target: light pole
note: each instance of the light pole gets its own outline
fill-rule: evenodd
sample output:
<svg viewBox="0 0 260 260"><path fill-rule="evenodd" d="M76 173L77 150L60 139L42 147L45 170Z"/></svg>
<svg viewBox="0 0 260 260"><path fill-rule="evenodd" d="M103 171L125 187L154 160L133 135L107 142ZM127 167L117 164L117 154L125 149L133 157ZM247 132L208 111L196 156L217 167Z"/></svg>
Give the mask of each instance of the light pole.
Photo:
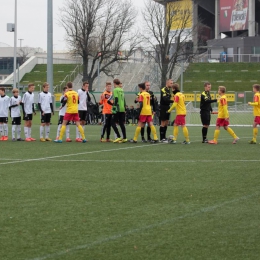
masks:
<svg viewBox="0 0 260 260"><path fill-rule="evenodd" d="M20 42L20 49L22 46L22 41L25 39L18 39Z"/></svg>
<svg viewBox="0 0 260 260"><path fill-rule="evenodd" d="M48 0L47 11L47 82L49 83L50 89L50 93L53 94L53 2L52 0Z"/></svg>
<svg viewBox="0 0 260 260"><path fill-rule="evenodd" d="M14 85L13 83L13 88L16 88L17 83L16 78L16 74L17 60L16 62L17 56L17 0L15 0L15 18L14 25L15 23L14 28L14 62L13 66L14 66L13 75L13 79Z"/></svg>

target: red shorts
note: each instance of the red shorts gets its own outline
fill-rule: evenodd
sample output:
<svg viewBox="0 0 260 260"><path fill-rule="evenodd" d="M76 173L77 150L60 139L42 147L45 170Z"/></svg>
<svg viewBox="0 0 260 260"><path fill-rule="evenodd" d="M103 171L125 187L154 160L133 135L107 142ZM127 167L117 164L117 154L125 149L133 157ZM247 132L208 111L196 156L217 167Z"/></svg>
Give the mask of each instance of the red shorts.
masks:
<svg viewBox="0 0 260 260"><path fill-rule="evenodd" d="M217 118L216 125L217 126L221 127L228 126L229 125L229 121L224 119L225 118Z"/></svg>
<svg viewBox="0 0 260 260"><path fill-rule="evenodd" d="M153 119L151 115L140 115L139 118L139 122L146 123L147 122L148 123L153 121Z"/></svg>
<svg viewBox="0 0 260 260"><path fill-rule="evenodd" d="M79 114L77 113L72 113L74 114L69 113L65 113L63 120L70 121L74 121L75 122L80 121Z"/></svg>
<svg viewBox="0 0 260 260"><path fill-rule="evenodd" d="M177 115L175 119L174 124L179 125L185 125L186 124L185 117L187 116L183 115Z"/></svg>
<svg viewBox="0 0 260 260"><path fill-rule="evenodd" d="M255 123L260 125L260 116L255 116L254 123L255 121Z"/></svg>

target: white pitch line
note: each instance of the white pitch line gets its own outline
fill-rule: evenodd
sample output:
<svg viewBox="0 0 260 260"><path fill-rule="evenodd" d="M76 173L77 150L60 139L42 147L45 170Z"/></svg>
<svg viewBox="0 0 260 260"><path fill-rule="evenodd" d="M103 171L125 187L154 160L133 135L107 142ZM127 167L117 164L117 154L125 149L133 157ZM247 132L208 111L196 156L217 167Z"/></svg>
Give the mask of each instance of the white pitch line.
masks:
<svg viewBox="0 0 260 260"><path fill-rule="evenodd" d="M54 156L37 158L22 160L8 162L0 163L0 165L3 165L21 163L28 162L45 160L59 158L63 157L67 157L81 155L99 153L104 152L108 152L122 150L126 150L131 149L148 147L148 145L146 144L147 145L135 146L130 146L122 148L111 149L105 150L100 150L84 152L80 153L70 154L66 154ZM150 146L149 147L154 146L161 145L165 143L159 143L157 144L153 144ZM60 145L62 144L58 144L56 145Z"/></svg>
<svg viewBox="0 0 260 260"><path fill-rule="evenodd" d="M92 159L94 160L89 159L83 160L74 159L64 160L55 160L50 159L49 161L58 162L101 162L120 163L188 163L207 162L216 162L216 160L217 159L207 160L195 160L197 159L191 160L193 159L189 160L98 160ZM255 159L257 160L217 160L219 162L259 162L259 159Z"/></svg>
<svg viewBox="0 0 260 260"><path fill-rule="evenodd" d="M93 247L99 245L125 237L129 235L130 235L142 232L146 230L157 228L164 225L171 224L186 218L193 217L197 216L197 215L209 212L211 212L220 208L227 205L249 199L251 198L259 195L259 193L253 193L255 194L250 194L242 197L227 201L223 202L223 203L210 206L202 208L196 211L179 216L172 218L156 223L138 228L133 229L128 231L105 238L87 244L81 245L62 251L52 254L48 254L44 256L31 259L29 260L44 260L52 258L52 259L57 257L71 253L73 251L92 248Z"/></svg>

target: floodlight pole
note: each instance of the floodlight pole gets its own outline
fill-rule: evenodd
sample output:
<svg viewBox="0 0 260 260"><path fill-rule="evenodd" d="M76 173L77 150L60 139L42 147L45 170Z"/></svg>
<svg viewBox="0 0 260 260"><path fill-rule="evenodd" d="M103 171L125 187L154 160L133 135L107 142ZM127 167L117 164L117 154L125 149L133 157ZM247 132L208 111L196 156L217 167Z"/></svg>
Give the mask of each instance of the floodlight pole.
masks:
<svg viewBox="0 0 260 260"><path fill-rule="evenodd" d="M13 72L13 88L16 88L17 86L16 74L17 64L17 59L16 61L17 57L17 0L15 0L15 15L14 19L15 17L14 26L14 55Z"/></svg>
<svg viewBox="0 0 260 260"><path fill-rule="evenodd" d="M53 93L53 1L51 0L46 0L48 1L47 10L47 81L49 84L50 88L49 90L52 95Z"/></svg>

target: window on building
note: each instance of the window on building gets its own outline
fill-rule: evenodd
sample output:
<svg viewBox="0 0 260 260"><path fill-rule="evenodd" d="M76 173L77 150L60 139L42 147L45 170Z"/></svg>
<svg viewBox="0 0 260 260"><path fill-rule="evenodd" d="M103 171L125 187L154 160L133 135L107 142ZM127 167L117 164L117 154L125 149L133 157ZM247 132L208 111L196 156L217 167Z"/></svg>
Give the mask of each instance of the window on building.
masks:
<svg viewBox="0 0 260 260"><path fill-rule="evenodd" d="M260 54L260 46L258 47L252 47L252 54L257 55L255 54Z"/></svg>

